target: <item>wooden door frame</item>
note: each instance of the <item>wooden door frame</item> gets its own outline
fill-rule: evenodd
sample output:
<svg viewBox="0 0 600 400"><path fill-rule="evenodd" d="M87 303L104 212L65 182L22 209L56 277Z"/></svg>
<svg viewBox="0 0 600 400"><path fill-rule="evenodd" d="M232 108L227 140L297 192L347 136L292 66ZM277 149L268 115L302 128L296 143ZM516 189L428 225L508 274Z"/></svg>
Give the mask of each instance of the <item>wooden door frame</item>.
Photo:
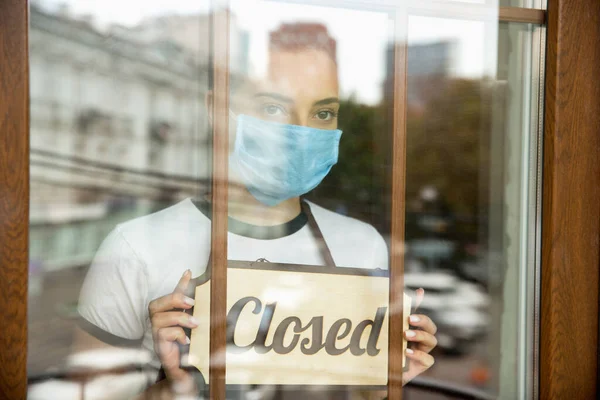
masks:
<svg viewBox="0 0 600 400"><path fill-rule="evenodd" d="M598 390L598 325L600 269L600 80L594 78L600 76L600 4L597 0L549 0L546 72L544 149L540 334L540 397L545 399L580 398L595 398ZM0 398L25 399L27 387L27 303L29 204L29 116L28 3L21 0L2 0L0 4L0 319L3 323L0 339Z"/></svg>
<svg viewBox="0 0 600 400"><path fill-rule="evenodd" d="M0 399L22 399L26 398L27 378L27 297L29 209L29 57L28 35L27 2L20 0L2 0L0 4L0 319L2 323L0 338Z"/></svg>
<svg viewBox="0 0 600 400"><path fill-rule="evenodd" d="M29 109L28 26L28 2L21 0L1 0L0 5L0 320L2 324L0 338L0 399L26 399L27 374L26 369L27 359L28 245L29 215Z"/></svg>
<svg viewBox="0 0 600 400"><path fill-rule="evenodd" d="M540 330L540 364L539 393L541 399L595 399L598 391L598 302L600 255L600 68L600 3L596 0L548 0L548 11L545 98L545 119L543 159Z"/></svg>

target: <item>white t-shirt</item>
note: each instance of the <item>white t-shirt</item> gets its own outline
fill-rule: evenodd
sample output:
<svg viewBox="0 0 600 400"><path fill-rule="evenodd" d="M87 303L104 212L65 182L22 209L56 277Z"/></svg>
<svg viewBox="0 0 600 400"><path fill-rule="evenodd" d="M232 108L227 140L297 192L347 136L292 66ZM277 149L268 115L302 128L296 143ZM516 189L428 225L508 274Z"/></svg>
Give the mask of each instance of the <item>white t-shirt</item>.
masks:
<svg viewBox="0 0 600 400"><path fill-rule="evenodd" d="M208 212L191 200L187 199L164 210L117 225L103 242L95 257L82 287L78 308L87 332L112 345L139 343L153 354L153 343L148 311L150 301L172 292L185 271L190 268L193 277L198 277L205 272L209 256L211 239L211 221L207 216ZM230 219L228 238L228 260L254 261L263 258L271 262L312 265L324 265L317 242L306 221L306 216L302 214L286 224L274 227L257 227ZM382 237L371 225L330 211L309 202L312 211L337 267L375 268L388 269L388 250ZM159 368L160 364L155 355L153 364Z"/></svg>

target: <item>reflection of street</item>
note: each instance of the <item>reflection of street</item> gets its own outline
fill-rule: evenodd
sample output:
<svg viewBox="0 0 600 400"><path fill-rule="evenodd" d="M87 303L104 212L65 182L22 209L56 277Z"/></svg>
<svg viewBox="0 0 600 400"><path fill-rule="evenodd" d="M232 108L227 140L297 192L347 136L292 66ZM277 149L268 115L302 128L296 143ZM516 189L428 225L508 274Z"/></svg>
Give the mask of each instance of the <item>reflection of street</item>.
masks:
<svg viewBox="0 0 600 400"><path fill-rule="evenodd" d="M49 369L61 366L70 352L75 324L75 306L87 268L73 268L65 270L43 274L42 288L38 295L30 296L29 303L29 328L28 375L33 376L45 372Z"/></svg>
<svg viewBox="0 0 600 400"><path fill-rule="evenodd" d="M485 340L481 340L472 346L472 351L462 356L451 356L445 355L440 352L435 353L436 362L430 370L423 374L424 377L433 378L437 379L441 381L451 382L452 384L475 388L484 389L483 386L478 387L474 381L481 378L482 373L481 368L482 362L485 358L487 344ZM420 400L447 399L447 397L430 395L420 391L407 389L408 395L405 399L415 400L416 399Z"/></svg>
<svg viewBox="0 0 600 400"><path fill-rule="evenodd" d="M62 366L71 350L72 336L72 331L76 323L74 311L74 306L78 296L80 286L85 275L86 268L74 268L45 274L41 291L30 299L29 332L30 338L29 345L28 370L31 377ZM436 363L432 369L426 372L423 376L470 387L474 386L473 380L482 362L485 358L487 344L484 338L471 345L469 353L459 356L446 355L440 350L435 350ZM413 399L433 400L446 398L406 388L406 399Z"/></svg>
<svg viewBox="0 0 600 400"><path fill-rule="evenodd" d="M438 348L449 354L460 355L469 352L472 344L478 339L486 335L489 328L488 308L489 304L489 296L477 285L463 280L448 271L428 272L410 272L406 269L404 278L405 289L411 297L416 289L421 288L425 289L425 297L416 312L430 317L436 324L438 328L437 334Z"/></svg>

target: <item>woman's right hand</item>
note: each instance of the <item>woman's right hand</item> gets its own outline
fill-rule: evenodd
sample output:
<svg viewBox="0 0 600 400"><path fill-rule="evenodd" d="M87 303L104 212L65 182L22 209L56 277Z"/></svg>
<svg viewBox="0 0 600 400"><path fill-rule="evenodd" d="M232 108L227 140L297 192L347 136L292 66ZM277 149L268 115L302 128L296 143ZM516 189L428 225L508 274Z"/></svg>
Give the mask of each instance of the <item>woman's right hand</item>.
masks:
<svg viewBox="0 0 600 400"><path fill-rule="evenodd" d="M194 306L195 301L184 294L191 279L191 270L186 270L173 292L151 301L148 308L152 329L155 350L160 360L166 375L171 384L174 391L178 393L190 393L196 390L193 377L180 367L180 353L178 343L187 346L190 342L182 327L193 328L198 327L198 321L192 316L180 310L187 310Z"/></svg>

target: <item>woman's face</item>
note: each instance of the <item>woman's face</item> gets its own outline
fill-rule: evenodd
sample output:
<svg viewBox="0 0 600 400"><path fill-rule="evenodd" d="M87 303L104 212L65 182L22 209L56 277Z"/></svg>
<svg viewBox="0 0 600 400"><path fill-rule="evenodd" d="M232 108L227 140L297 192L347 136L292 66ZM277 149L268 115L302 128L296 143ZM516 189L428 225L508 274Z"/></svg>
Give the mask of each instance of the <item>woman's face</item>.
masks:
<svg viewBox="0 0 600 400"><path fill-rule="evenodd" d="M337 129L337 118L339 110L337 65L327 52L314 49L306 49L298 51L274 51L270 53L266 79L257 83L245 85L231 95L231 108L235 114L243 114L269 121L312 127L322 129Z"/></svg>

